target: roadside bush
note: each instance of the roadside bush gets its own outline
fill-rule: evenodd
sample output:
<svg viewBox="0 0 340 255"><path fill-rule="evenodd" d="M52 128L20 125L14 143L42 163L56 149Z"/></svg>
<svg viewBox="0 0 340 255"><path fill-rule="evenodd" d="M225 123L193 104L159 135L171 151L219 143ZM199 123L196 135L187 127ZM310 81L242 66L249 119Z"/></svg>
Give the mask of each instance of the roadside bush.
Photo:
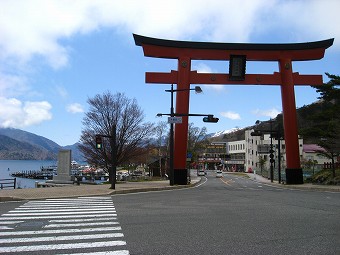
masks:
<svg viewBox="0 0 340 255"><path fill-rule="evenodd" d="M309 182L317 184L332 185L340 185L340 169L336 169L336 177L334 178L333 179L332 170L326 169L327 170L322 170L318 172L312 176L306 179L306 182Z"/></svg>

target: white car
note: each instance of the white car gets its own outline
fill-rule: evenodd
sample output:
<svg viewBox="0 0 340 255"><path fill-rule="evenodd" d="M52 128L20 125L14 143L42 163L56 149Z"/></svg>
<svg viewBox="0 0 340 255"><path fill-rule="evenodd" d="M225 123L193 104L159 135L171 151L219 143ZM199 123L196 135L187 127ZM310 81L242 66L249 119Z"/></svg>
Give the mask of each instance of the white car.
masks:
<svg viewBox="0 0 340 255"><path fill-rule="evenodd" d="M205 171L203 170L198 170L197 175L198 176L205 176Z"/></svg>
<svg viewBox="0 0 340 255"><path fill-rule="evenodd" d="M220 178L223 177L222 171L221 170L217 170L216 173L216 178Z"/></svg>

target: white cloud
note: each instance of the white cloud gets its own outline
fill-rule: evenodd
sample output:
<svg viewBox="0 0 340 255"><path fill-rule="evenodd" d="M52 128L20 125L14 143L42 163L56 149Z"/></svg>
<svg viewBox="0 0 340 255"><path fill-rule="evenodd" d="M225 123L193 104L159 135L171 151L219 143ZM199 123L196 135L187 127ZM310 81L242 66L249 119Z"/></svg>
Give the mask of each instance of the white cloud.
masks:
<svg viewBox="0 0 340 255"><path fill-rule="evenodd" d="M66 112L75 113L80 113L84 112L84 110L81 104L77 103L73 103L73 104L68 105L66 109L68 111Z"/></svg>
<svg viewBox="0 0 340 255"><path fill-rule="evenodd" d="M221 112L220 114L224 117L228 118L229 119L236 120L241 119L240 115L237 113L230 111L226 111L228 112Z"/></svg>
<svg viewBox="0 0 340 255"><path fill-rule="evenodd" d="M38 57L40 65L44 60L53 69L64 68L69 62L69 55L72 50L67 40L79 34L86 34L105 28L111 28L128 37L129 43L134 44L130 33L138 33L144 35L169 39L203 41L246 42L253 41L253 37L262 42L262 39L273 40L274 35L283 34L285 38L275 39L295 42L324 39L331 37L340 38L340 30L337 26L340 22L340 16L337 12L340 8L340 0L308 0L294 1L272 0L245 0L241 1L227 0L179 0L165 1L143 0L138 1L130 0L121 1L115 0L18 0L14 1L4 0L0 2L1 13L0 18L0 96L13 97L28 90L29 85L27 72L23 67L35 70L36 66L28 64ZM204 86L210 89L222 90L224 86L214 85ZM335 44L332 49L340 49L340 41L335 40ZM209 71L209 66L200 66L201 71ZM278 33L272 31L283 31Z"/></svg>
<svg viewBox="0 0 340 255"><path fill-rule="evenodd" d="M278 28L288 30L295 40L303 35L311 38L320 37L327 38L331 36L340 38L340 31L337 26L340 22L340 16L336 14L340 7L340 2L336 0L321 1L317 0L288 1L272 0L244 0L241 7L240 2L232 0L191 0L155 1L151 0L131 1L117 1L104 0L100 1L82 0L19 0L15 1L0 1L0 9L7 11L1 13L0 20L0 32L1 36L0 45L2 59L11 57L21 61L29 61L35 55L43 56L53 68L59 68L67 65L70 49L60 40L69 38L77 34L86 34L104 27L112 27L131 36L131 32L172 39L241 42L249 41L250 37L264 35L270 31Z"/></svg>
<svg viewBox="0 0 340 255"><path fill-rule="evenodd" d="M278 114L282 113L280 111L275 108L271 108L273 109L266 110L262 110L256 109L252 111L252 115L253 114L257 116L264 116L272 118L275 118Z"/></svg>
<svg viewBox="0 0 340 255"><path fill-rule="evenodd" d="M204 63L200 62L194 65L193 64L192 70L197 70L198 73L212 73L217 72L208 65ZM220 92L226 89L225 88L223 85L208 84L210 85L202 85L204 89L202 90L209 89Z"/></svg>
<svg viewBox="0 0 340 255"><path fill-rule="evenodd" d="M37 102L22 102L15 98L8 98L0 97L0 127L6 127L21 128L30 126L38 124L44 121L49 120L53 117L50 111L52 107L49 103L45 101Z"/></svg>
<svg viewBox="0 0 340 255"><path fill-rule="evenodd" d="M213 71L213 69L211 67L204 63L201 62L199 63L195 65L194 65L192 69L195 70L197 70L198 73L212 73Z"/></svg>

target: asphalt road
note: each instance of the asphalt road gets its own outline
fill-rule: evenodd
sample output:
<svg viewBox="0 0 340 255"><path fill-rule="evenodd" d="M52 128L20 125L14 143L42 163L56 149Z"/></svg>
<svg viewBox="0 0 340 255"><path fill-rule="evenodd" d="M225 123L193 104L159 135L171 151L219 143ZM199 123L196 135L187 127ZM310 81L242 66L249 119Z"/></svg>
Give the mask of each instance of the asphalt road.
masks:
<svg viewBox="0 0 340 255"><path fill-rule="evenodd" d="M291 190L273 187L232 175L224 175L223 179L217 178L213 173L209 173L200 186L189 189L113 196L113 201L116 206L117 212L130 253L134 255L147 254L253 254L340 254L340 193Z"/></svg>
<svg viewBox="0 0 340 255"><path fill-rule="evenodd" d="M187 189L108 196L61 199L52 199L37 201L0 203L0 254L65 254L120 255L218 254L340 254L340 193L292 190L258 183L242 177L224 174L224 178L216 178L214 173L210 172L199 186Z"/></svg>

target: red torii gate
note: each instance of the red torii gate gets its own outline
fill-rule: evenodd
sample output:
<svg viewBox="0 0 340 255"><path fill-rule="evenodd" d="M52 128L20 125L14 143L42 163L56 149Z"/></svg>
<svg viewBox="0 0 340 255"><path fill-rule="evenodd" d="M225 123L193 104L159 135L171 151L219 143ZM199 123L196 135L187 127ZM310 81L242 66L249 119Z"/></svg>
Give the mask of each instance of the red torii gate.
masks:
<svg viewBox="0 0 340 255"><path fill-rule="evenodd" d="M301 75L292 71L292 61L301 61L323 59L325 50L333 44L334 39L314 42L289 44L261 44L196 42L167 40L147 37L133 34L136 46L143 46L144 55L150 57L178 59L178 70L167 73L146 72L146 83L173 84L177 84L177 89L189 89L191 84L214 84L265 85L281 85L281 91L284 125L284 132L286 148L286 184L303 184L303 176L300 162L294 85L323 85L322 75ZM246 74L243 80L232 80L229 73L197 73L197 71L191 71L191 60L230 60L231 55L245 56L247 61L277 61L279 65L279 71L272 74ZM186 157L187 147L188 117L183 117L182 124L176 124L175 132L174 151L174 184L186 184ZM176 94L176 114L189 114L189 91L183 91Z"/></svg>

